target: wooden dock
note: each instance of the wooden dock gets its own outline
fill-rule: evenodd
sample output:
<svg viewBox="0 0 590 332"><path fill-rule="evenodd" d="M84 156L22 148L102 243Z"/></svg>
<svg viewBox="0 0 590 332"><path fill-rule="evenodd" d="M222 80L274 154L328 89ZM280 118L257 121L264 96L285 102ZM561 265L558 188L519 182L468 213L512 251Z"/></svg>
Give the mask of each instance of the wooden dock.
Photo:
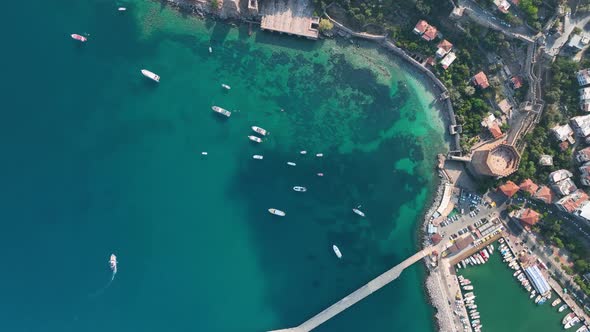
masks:
<svg viewBox="0 0 590 332"><path fill-rule="evenodd" d="M319 17L313 17L313 9L308 0L270 0L261 5L261 12L262 16L261 23L261 29L271 31L293 35L302 36L311 39L318 39L319 33L318 27L319 23Z"/></svg>

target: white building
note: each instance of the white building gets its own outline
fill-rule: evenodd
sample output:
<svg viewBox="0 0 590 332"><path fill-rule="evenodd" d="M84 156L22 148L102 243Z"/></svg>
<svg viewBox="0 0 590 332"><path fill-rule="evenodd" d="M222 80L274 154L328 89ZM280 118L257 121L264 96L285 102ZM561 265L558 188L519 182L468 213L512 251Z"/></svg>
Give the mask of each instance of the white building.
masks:
<svg viewBox="0 0 590 332"><path fill-rule="evenodd" d="M590 201L584 201L575 211L574 209L573 215L581 218L585 220L586 221L590 221Z"/></svg>
<svg viewBox="0 0 590 332"><path fill-rule="evenodd" d="M549 179L552 184L555 184L559 182L568 178L572 177L574 175L569 171L564 169L560 169L549 174Z"/></svg>
<svg viewBox="0 0 590 332"><path fill-rule="evenodd" d="M564 124L566 125L558 125L552 128L551 130L555 136L558 141L562 142L566 140L571 136L573 135L573 131L569 124Z"/></svg>
<svg viewBox="0 0 590 332"><path fill-rule="evenodd" d="M582 116L577 116L570 119L571 124L573 128L577 134L583 137L586 137L590 135L590 115L586 115Z"/></svg>
<svg viewBox="0 0 590 332"><path fill-rule="evenodd" d="M576 74L577 79L580 86L585 86L589 84L590 84L590 69L585 69L578 71Z"/></svg>
<svg viewBox="0 0 590 332"><path fill-rule="evenodd" d="M451 51L440 61L442 62L440 62L443 68L446 69L456 60L456 55L455 53Z"/></svg>

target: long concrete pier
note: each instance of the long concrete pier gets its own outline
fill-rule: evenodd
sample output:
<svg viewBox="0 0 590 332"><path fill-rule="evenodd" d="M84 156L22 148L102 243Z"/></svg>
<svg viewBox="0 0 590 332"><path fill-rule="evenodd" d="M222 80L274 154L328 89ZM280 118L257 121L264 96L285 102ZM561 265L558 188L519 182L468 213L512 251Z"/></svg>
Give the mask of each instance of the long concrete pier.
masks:
<svg viewBox="0 0 590 332"><path fill-rule="evenodd" d="M434 248L428 248L418 252L379 276L318 314L296 327L285 329L270 331L271 332L307 332L312 330L363 299L398 278L404 269L419 261L423 258L431 253Z"/></svg>

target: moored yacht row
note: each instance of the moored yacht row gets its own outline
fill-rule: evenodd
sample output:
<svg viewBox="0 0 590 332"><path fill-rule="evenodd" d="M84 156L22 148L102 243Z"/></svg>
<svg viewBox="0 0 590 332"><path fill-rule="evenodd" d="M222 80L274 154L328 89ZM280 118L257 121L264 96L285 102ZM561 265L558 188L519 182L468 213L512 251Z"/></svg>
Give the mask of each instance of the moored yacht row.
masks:
<svg viewBox="0 0 590 332"><path fill-rule="evenodd" d="M458 306L464 306L468 314L468 318L462 318L461 321L464 325L465 323L464 329L469 331L468 324L476 332L481 332L483 326L480 319L480 314L477 310L477 306L475 303L475 296L474 292L468 292L463 295L463 300L461 301L457 300ZM474 288L470 280L465 278L461 275L457 275L458 279L461 286L464 290L468 290L472 291Z"/></svg>
<svg viewBox="0 0 590 332"><path fill-rule="evenodd" d="M488 261L488 260L493 253L494 251L494 246L492 245L488 245L480 251L464 259L456 265L457 271L458 269L467 267L469 265L478 265L483 264Z"/></svg>

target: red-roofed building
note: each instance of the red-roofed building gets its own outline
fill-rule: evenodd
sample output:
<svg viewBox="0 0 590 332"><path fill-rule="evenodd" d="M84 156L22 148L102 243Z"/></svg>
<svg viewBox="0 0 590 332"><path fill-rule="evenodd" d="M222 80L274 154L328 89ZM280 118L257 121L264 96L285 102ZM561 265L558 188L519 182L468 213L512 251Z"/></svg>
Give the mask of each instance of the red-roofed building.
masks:
<svg viewBox="0 0 590 332"><path fill-rule="evenodd" d="M424 34L429 26L429 24L424 20L420 20L416 25L414 29L413 28L413 32L419 35L420 35Z"/></svg>
<svg viewBox="0 0 590 332"><path fill-rule="evenodd" d="M503 134L500 128L497 123L494 123L488 127L488 129L494 138L495 139L496 139L500 138Z"/></svg>
<svg viewBox="0 0 590 332"><path fill-rule="evenodd" d="M528 193L532 196L538 191L539 187L539 186L534 183L531 179L525 179L520 185L520 190L521 190Z"/></svg>
<svg viewBox="0 0 590 332"><path fill-rule="evenodd" d="M523 82L521 77L517 76L513 76L511 79L512 85L514 89L518 89L518 88L522 87Z"/></svg>
<svg viewBox="0 0 590 332"><path fill-rule="evenodd" d="M489 87L489 83L487 77L483 71L478 72L473 78L473 80L474 84L482 89Z"/></svg>
<svg viewBox="0 0 590 332"><path fill-rule="evenodd" d="M442 236L440 234L436 233L431 236L431 239L434 245L437 245L442 240Z"/></svg>
<svg viewBox="0 0 590 332"><path fill-rule="evenodd" d="M438 31L436 27L432 26L429 25L428 27L422 36L423 39L427 41L431 41L435 39Z"/></svg>
<svg viewBox="0 0 590 332"><path fill-rule="evenodd" d="M514 217L524 224L530 226L532 226L539 222L541 215L537 212L529 208L525 209L523 209L515 213Z"/></svg>
<svg viewBox="0 0 590 332"><path fill-rule="evenodd" d="M427 58L425 62L427 65L434 66L436 65L436 61L434 57L431 56Z"/></svg>
<svg viewBox="0 0 590 332"><path fill-rule="evenodd" d="M538 191L534 194L534 198L543 202L547 204L552 204L555 199L555 195L549 187L545 186L541 186Z"/></svg>
<svg viewBox="0 0 590 332"><path fill-rule="evenodd" d="M437 48L436 56L440 58L444 57L446 54L450 52L453 46L453 44L448 41L446 39L442 41L437 45L438 50Z"/></svg>
<svg viewBox="0 0 590 332"><path fill-rule="evenodd" d="M583 190L578 190L562 198L555 203L560 210L571 213L579 207L588 200L588 196Z"/></svg>
<svg viewBox="0 0 590 332"><path fill-rule="evenodd" d="M562 152L567 150L569 147L569 143L568 141L564 141L559 144L560 149Z"/></svg>
<svg viewBox="0 0 590 332"><path fill-rule="evenodd" d="M510 197L514 196L518 191L520 188L515 183L511 181L507 181L506 183L502 185L498 188L505 196Z"/></svg>

